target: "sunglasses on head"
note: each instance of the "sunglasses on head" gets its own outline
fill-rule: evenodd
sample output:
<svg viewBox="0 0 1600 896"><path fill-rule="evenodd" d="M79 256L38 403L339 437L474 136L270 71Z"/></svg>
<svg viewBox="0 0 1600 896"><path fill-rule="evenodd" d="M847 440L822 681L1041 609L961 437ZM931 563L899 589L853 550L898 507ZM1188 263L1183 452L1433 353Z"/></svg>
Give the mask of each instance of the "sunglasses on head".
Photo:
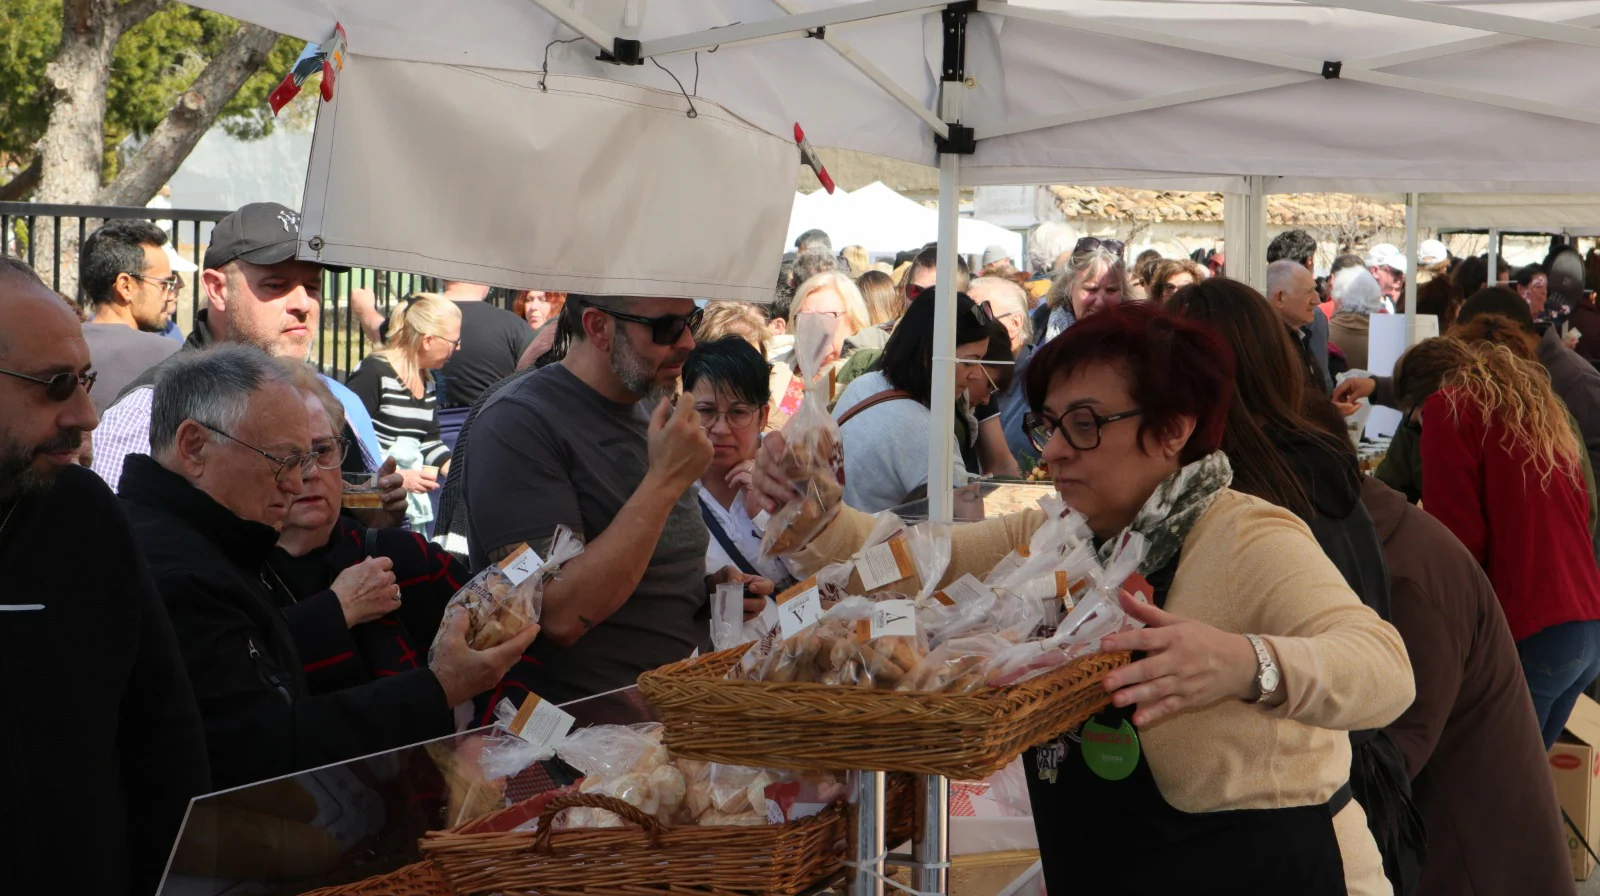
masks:
<svg viewBox="0 0 1600 896"><path fill-rule="evenodd" d="M1125 249L1125 242L1118 240L1110 239L1104 240L1094 237L1083 237L1078 240L1073 253L1089 252L1100 247L1120 257Z"/></svg>
<svg viewBox="0 0 1600 896"><path fill-rule="evenodd" d="M67 372L59 373L47 378L41 378L15 371L0 369L0 373L35 383L44 386L47 397L56 402L64 402L72 397L77 387L81 385L86 393L90 392L98 374L93 371L81 374Z"/></svg>
<svg viewBox="0 0 1600 896"><path fill-rule="evenodd" d="M685 331L697 329L703 317L704 310L698 307L688 315L665 315L650 317L629 314L583 299L580 304L606 314L614 319L647 325L651 328L651 338L653 343L659 345L671 345L677 342Z"/></svg>

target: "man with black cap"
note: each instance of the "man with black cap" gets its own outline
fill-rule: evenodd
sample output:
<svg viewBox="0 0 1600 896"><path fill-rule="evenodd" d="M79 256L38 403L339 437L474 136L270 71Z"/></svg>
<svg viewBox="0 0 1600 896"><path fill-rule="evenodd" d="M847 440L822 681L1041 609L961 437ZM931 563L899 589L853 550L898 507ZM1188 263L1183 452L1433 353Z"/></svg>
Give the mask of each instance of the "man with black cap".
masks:
<svg viewBox="0 0 1600 896"><path fill-rule="evenodd" d="M277 202L248 204L216 223L205 256L201 280L208 306L200 311L182 351L192 351L223 342L247 342L280 357L306 358L318 332L323 270L345 270L298 259L300 215ZM95 437L93 468L115 491L119 483L125 458L131 454L149 454L149 420L156 366L133 380L105 411ZM349 452L346 466L356 471L377 469L381 458L370 416L360 400L338 381L322 378L346 408L349 431L343 434L362 450Z"/></svg>

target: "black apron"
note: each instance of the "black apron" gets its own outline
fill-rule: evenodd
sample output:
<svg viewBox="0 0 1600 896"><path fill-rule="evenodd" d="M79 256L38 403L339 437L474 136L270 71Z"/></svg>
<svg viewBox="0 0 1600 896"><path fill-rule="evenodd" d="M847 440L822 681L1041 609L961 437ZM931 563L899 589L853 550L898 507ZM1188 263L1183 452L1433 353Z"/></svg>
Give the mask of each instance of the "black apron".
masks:
<svg viewBox="0 0 1600 896"><path fill-rule="evenodd" d="M1161 794L1142 750L1131 774L1119 781L1106 780L1090 769L1081 750L1081 729L1024 754L1024 766L1047 888L1050 893L1135 894L1226 893L1232 896L1347 896L1343 859L1331 819L1351 799L1347 784L1326 804L1286 808L1187 813L1172 807ZM1177 560L1150 576L1156 606L1163 606ZM1094 720L1113 729L1130 720L1135 707L1109 707Z"/></svg>

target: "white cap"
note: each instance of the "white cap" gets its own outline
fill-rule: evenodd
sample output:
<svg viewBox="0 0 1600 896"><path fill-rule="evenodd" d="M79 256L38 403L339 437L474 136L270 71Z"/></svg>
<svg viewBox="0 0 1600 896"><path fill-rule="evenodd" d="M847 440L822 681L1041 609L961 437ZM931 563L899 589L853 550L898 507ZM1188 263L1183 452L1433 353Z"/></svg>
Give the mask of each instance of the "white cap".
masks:
<svg viewBox="0 0 1600 896"><path fill-rule="evenodd" d="M198 266L191 261L184 258L176 251L169 242L162 246L169 262L172 271L176 273L191 273L199 270Z"/></svg>
<svg viewBox="0 0 1600 896"><path fill-rule="evenodd" d="M1384 243L1373 247L1365 256L1364 263L1367 267L1388 267L1405 274L1407 270L1407 264L1406 259L1393 244Z"/></svg>
<svg viewBox="0 0 1600 896"><path fill-rule="evenodd" d="M1442 263L1448 259L1448 249L1440 240L1434 239L1424 240L1419 246L1418 253L1418 262L1422 265L1432 265Z"/></svg>

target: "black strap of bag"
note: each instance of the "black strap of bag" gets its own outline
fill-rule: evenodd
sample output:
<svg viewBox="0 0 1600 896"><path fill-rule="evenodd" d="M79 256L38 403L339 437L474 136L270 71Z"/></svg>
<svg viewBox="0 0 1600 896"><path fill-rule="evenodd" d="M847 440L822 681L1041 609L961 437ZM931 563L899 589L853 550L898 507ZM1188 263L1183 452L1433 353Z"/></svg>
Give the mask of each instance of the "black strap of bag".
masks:
<svg viewBox="0 0 1600 896"><path fill-rule="evenodd" d="M707 503L703 493L699 502L702 517L708 530L742 573L754 576L760 575L753 565L734 544L731 538L722 528L720 523Z"/></svg>
<svg viewBox="0 0 1600 896"><path fill-rule="evenodd" d="M1600 855L1597 855L1573 820L1563 807L1561 811L1564 822L1578 841L1583 844L1585 850L1591 858L1595 860L1597 864L1600 864Z"/></svg>

